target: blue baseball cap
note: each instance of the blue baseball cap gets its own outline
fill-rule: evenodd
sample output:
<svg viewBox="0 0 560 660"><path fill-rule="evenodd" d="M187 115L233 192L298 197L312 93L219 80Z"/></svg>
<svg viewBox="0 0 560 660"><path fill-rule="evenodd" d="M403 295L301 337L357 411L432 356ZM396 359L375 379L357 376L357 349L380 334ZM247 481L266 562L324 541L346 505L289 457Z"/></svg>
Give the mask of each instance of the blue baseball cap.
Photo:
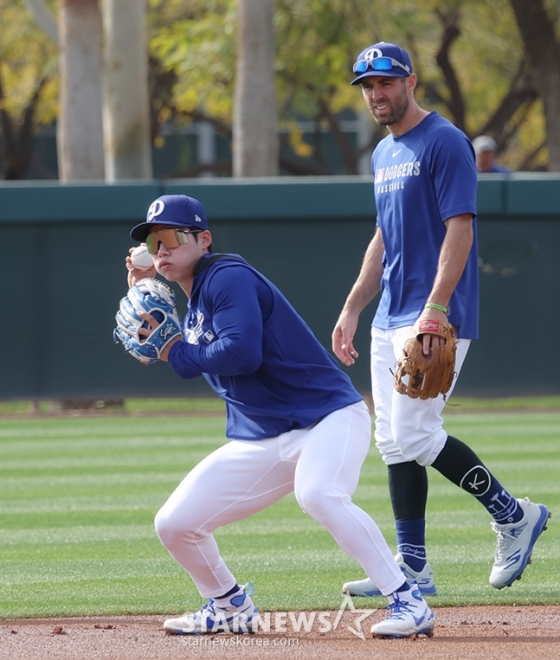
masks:
<svg viewBox="0 0 560 660"><path fill-rule="evenodd" d="M181 227L194 227L204 230L208 230L208 223L204 207L197 199L184 195L163 195L156 199L150 206L147 212L146 221L134 227L130 233L131 237L140 242L144 242L149 233L151 226L157 224Z"/></svg>
<svg viewBox="0 0 560 660"><path fill-rule="evenodd" d="M353 67L353 73L358 75L350 84L356 85L364 78L374 76L397 77L409 77L412 73L412 66L410 58L407 52L402 48L394 44L385 42L380 42L363 50L358 56L356 62Z"/></svg>

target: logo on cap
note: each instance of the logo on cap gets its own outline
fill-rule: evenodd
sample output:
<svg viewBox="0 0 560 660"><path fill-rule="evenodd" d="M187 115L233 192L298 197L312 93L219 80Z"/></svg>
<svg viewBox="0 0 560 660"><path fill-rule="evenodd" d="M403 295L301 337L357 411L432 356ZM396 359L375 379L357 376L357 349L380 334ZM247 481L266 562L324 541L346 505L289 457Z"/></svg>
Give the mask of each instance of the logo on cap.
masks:
<svg viewBox="0 0 560 660"><path fill-rule="evenodd" d="M376 58L383 57L383 54L381 50L377 48L370 48L364 55L363 59L367 61L371 61Z"/></svg>
<svg viewBox="0 0 560 660"><path fill-rule="evenodd" d="M202 223L202 219L197 215L195 213L195 222L200 223Z"/></svg>
<svg viewBox="0 0 560 660"><path fill-rule="evenodd" d="M162 200L158 199L153 202L150 206L147 213L147 222L151 222L157 217L164 211L165 205Z"/></svg>

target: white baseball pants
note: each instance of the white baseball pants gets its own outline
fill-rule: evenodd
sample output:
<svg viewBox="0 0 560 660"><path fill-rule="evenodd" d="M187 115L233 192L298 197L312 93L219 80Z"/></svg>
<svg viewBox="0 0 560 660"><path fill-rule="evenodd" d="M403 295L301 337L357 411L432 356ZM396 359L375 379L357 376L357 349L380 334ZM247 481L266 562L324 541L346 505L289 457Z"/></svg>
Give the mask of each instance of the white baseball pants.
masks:
<svg viewBox="0 0 560 660"><path fill-rule="evenodd" d="M400 356L405 343L412 331L412 325L389 330L372 327L371 362L372 393L375 411L375 442L386 465L415 461L424 466L430 466L440 453L447 439L447 434L443 429L443 420L441 416L445 403L442 394L434 399L413 399L396 391L393 382L393 375L396 363ZM470 345L470 340L460 338L457 342L456 365L456 375L452 387L447 396L451 395Z"/></svg>
<svg viewBox="0 0 560 660"><path fill-rule="evenodd" d="M390 594L403 584L403 577L383 536L373 519L351 501L358 483L361 467L368 452L371 436L371 418L365 402L359 402L332 413L313 426L261 441L232 440L202 460L184 479L156 515L155 526L160 540L177 562L187 570L203 597L214 598L222 595L235 586L236 580L222 559L212 533L216 528L247 517L270 506L292 491L302 509L325 527L343 550L360 563L366 573L385 594Z"/></svg>

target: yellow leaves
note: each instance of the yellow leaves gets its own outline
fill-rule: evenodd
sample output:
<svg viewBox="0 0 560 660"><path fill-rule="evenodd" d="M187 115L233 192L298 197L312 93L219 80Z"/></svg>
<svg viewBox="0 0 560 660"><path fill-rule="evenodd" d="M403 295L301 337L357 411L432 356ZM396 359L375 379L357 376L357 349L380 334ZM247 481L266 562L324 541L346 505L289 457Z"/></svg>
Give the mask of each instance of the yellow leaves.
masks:
<svg viewBox="0 0 560 660"><path fill-rule="evenodd" d="M40 81L45 78L50 79L41 92L41 97L36 116L40 122L51 123L57 115L57 84L55 80L58 53L56 48L49 38L35 23L30 13L23 7L21 2L4 2L0 6L0 71L5 98L5 108L16 121L21 119L22 115L34 94Z"/></svg>
<svg viewBox="0 0 560 660"><path fill-rule="evenodd" d="M200 104L201 98L198 89L193 86L185 86L187 87L182 87L176 91L175 99L177 107L187 112L190 112L197 108Z"/></svg>
<svg viewBox="0 0 560 660"><path fill-rule="evenodd" d="M313 156L314 150L312 146L305 142L303 138L303 133L296 121L288 121L283 124L289 131L289 143L296 155L302 158L309 158Z"/></svg>
<svg viewBox="0 0 560 660"><path fill-rule="evenodd" d="M158 114L159 120L161 123L165 123L167 121L171 118L171 113L170 109L166 107L162 107L159 112Z"/></svg>
<svg viewBox="0 0 560 660"><path fill-rule="evenodd" d="M425 86L418 86L417 98L426 108L438 110L447 116L449 111L445 103L451 94L434 57L441 42L444 18L454 9L460 9L460 36L453 44L450 55L464 100L468 133L476 133L499 106L513 78L523 52L523 47L509 0L392 0L389 4L368 0L276 0L274 20L276 53L275 72L280 120L289 131L289 143L298 157L313 157L313 147L305 141L293 118L310 119L364 108L360 88L350 86L352 63L362 49L379 40L395 41L412 52L415 68ZM237 0L147 0L147 20L150 51L168 71L177 77L169 104L186 114L201 111L227 124L231 123L236 63ZM15 118L20 117L34 92L38 81L47 74L53 77L42 90L37 115L40 122L50 123L56 118L58 86L56 67L59 56L54 45L35 23L23 0L0 0L0 70L6 98L5 107ZM536 102L524 117L519 111L510 124L522 124L511 148L512 166L545 138L542 104ZM160 108L159 119L162 123L171 120L171 110ZM48 0L49 6L56 12L59 0Z"/></svg>

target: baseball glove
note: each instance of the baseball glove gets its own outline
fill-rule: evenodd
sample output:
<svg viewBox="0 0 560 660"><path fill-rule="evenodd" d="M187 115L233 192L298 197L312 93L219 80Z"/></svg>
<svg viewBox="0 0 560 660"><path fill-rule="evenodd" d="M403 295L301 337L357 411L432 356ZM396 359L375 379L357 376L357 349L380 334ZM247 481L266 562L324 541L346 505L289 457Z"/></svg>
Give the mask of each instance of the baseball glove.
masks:
<svg viewBox="0 0 560 660"><path fill-rule="evenodd" d="M174 337L182 336L181 323L175 305L175 297L173 291L165 284L158 280L151 278L146 278L139 281L129 289L127 296L120 301L119 310L115 317L117 324L113 334L115 343L121 342L127 352L144 364L149 365L160 359L161 352ZM161 323L147 336L140 334L139 329L144 328L150 330L149 324L138 314L148 313Z"/></svg>
<svg viewBox="0 0 560 660"><path fill-rule="evenodd" d="M394 386L397 391L410 397L424 399L435 398L440 394L444 394L444 400L451 387L455 373L456 342L453 327L448 323L432 320L424 320L419 323L417 335L406 340L401 358L397 363L394 375ZM445 339L445 344L438 347L431 347L428 356L424 355L422 349L422 334L433 334Z"/></svg>

